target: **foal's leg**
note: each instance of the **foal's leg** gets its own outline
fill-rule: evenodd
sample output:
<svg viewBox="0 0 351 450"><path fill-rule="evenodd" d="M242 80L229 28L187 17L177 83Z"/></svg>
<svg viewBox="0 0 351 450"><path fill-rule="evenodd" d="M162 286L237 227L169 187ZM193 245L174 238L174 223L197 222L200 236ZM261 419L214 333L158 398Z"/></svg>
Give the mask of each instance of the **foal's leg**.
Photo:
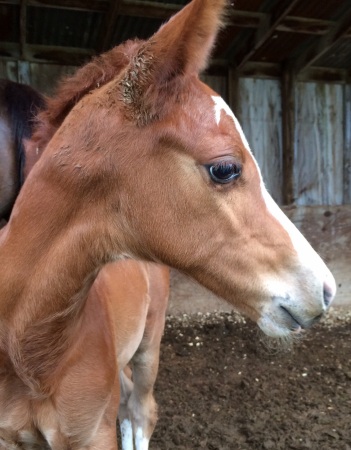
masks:
<svg viewBox="0 0 351 450"><path fill-rule="evenodd" d="M121 395L119 407L118 416L120 426L121 436L122 450L134 450L133 437L133 432L132 419L129 412L128 405L129 400L133 389L133 383L130 378L131 374L127 375L127 371L130 371L130 368L126 368L126 372L122 371L120 374L120 379Z"/></svg>
<svg viewBox="0 0 351 450"><path fill-rule="evenodd" d="M126 372L121 372L120 376L121 392L121 397L118 415L121 432L122 450L148 450L151 436L156 424L157 418L157 406L153 394L153 390L157 375L159 362L159 349L163 326L161 323L161 330L155 330L151 340L146 337L144 337L140 347L131 362L133 369L133 383Z"/></svg>
<svg viewBox="0 0 351 450"><path fill-rule="evenodd" d="M169 291L169 268L155 264L150 264L148 267L149 279L150 283L149 287L150 303L147 316L143 338L138 350L132 359L132 377L134 385L128 404L128 408L132 417L135 445L135 450L148 450L149 446L149 442L157 421L157 406L153 395L153 391L158 371L159 363L160 346L165 324L165 316L168 303Z"/></svg>
<svg viewBox="0 0 351 450"><path fill-rule="evenodd" d="M135 445L135 450L148 450L149 446L149 442L157 421L157 405L153 395L153 390L157 375L159 362L159 344L158 347L146 350L140 349L134 357L132 361L134 386L128 402L128 407L131 418L132 419Z"/></svg>

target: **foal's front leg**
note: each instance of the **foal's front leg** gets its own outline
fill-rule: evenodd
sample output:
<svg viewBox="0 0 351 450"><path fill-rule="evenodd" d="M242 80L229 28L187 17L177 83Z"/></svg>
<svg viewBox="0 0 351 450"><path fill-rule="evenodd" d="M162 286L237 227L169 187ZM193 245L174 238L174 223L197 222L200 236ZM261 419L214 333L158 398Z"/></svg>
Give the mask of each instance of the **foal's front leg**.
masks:
<svg viewBox="0 0 351 450"><path fill-rule="evenodd" d="M140 348L132 360L133 374L133 383L127 374L123 372L120 374L121 394L121 398L118 416L120 424L122 447L123 450L148 450L150 439L155 427L157 420L157 406L153 394L153 390L157 375L159 360L159 343L153 346L148 341L146 348Z"/></svg>
<svg viewBox="0 0 351 450"><path fill-rule="evenodd" d="M131 394L133 390L133 383L130 378L131 374L127 375L123 370L120 374L120 378L121 396L118 414L121 436L122 450L134 450L134 444L133 431L132 418L129 412L128 404ZM127 367L125 372L130 372L129 366Z"/></svg>

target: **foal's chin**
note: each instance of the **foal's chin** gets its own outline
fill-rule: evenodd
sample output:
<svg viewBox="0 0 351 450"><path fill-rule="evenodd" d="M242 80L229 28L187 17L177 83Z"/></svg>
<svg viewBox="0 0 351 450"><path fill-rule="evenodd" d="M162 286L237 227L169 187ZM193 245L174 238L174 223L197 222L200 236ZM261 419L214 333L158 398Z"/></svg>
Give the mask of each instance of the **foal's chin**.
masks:
<svg viewBox="0 0 351 450"><path fill-rule="evenodd" d="M301 335L305 331L302 327L298 325L289 326L287 323L278 321L273 317L268 316L270 315L264 315L259 319L257 323L262 332L268 337L280 339L285 340L292 340Z"/></svg>

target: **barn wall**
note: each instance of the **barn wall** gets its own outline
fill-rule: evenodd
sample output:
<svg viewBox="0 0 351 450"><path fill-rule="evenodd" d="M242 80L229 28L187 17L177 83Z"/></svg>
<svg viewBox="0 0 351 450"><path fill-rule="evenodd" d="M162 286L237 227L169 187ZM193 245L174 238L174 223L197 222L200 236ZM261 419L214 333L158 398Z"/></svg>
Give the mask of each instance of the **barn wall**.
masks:
<svg viewBox="0 0 351 450"><path fill-rule="evenodd" d="M261 169L264 181L269 192L278 203L282 203L282 129L281 92L279 80L274 80L252 79L244 78L239 80L237 97L237 104L232 107L240 122L252 150Z"/></svg>
<svg viewBox="0 0 351 450"><path fill-rule="evenodd" d="M294 134L293 195L296 205L337 205L351 203L351 86L347 85L324 83L298 82L295 86L295 127ZM237 98L237 104L232 106L240 121L249 143L261 169L266 186L278 203L283 203L282 146L282 108L281 87L280 80L254 79L243 78L239 80Z"/></svg>
<svg viewBox="0 0 351 450"><path fill-rule="evenodd" d="M10 79L10 80L30 85L42 93L50 95L52 94L58 80L63 76L73 73L77 68L74 66L65 66L50 64L31 63L20 61L8 61L0 59L0 78Z"/></svg>
<svg viewBox="0 0 351 450"><path fill-rule="evenodd" d="M351 204L351 85L346 85L344 88L345 95L344 102L344 160L344 203Z"/></svg>
<svg viewBox="0 0 351 450"><path fill-rule="evenodd" d="M298 82L296 86L295 133L295 155L294 178L296 205L338 205L343 203L344 169L343 159L344 155L344 107L343 102L344 86L335 84L309 83Z"/></svg>

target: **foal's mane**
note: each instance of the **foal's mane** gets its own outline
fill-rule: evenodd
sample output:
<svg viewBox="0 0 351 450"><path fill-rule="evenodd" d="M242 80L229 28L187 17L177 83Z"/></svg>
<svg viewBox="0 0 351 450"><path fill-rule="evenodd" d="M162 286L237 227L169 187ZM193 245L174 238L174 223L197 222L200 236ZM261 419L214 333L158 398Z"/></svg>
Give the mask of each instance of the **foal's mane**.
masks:
<svg viewBox="0 0 351 450"><path fill-rule="evenodd" d="M107 52L94 58L88 63L76 71L73 75L63 78L59 83L52 97L46 97L46 108L39 112L36 118L36 126L29 145L35 145L39 152L43 151L47 144L73 107L88 93L106 84L110 81L122 70L126 67L137 52L141 45L142 41L138 40L129 40Z"/></svg>

